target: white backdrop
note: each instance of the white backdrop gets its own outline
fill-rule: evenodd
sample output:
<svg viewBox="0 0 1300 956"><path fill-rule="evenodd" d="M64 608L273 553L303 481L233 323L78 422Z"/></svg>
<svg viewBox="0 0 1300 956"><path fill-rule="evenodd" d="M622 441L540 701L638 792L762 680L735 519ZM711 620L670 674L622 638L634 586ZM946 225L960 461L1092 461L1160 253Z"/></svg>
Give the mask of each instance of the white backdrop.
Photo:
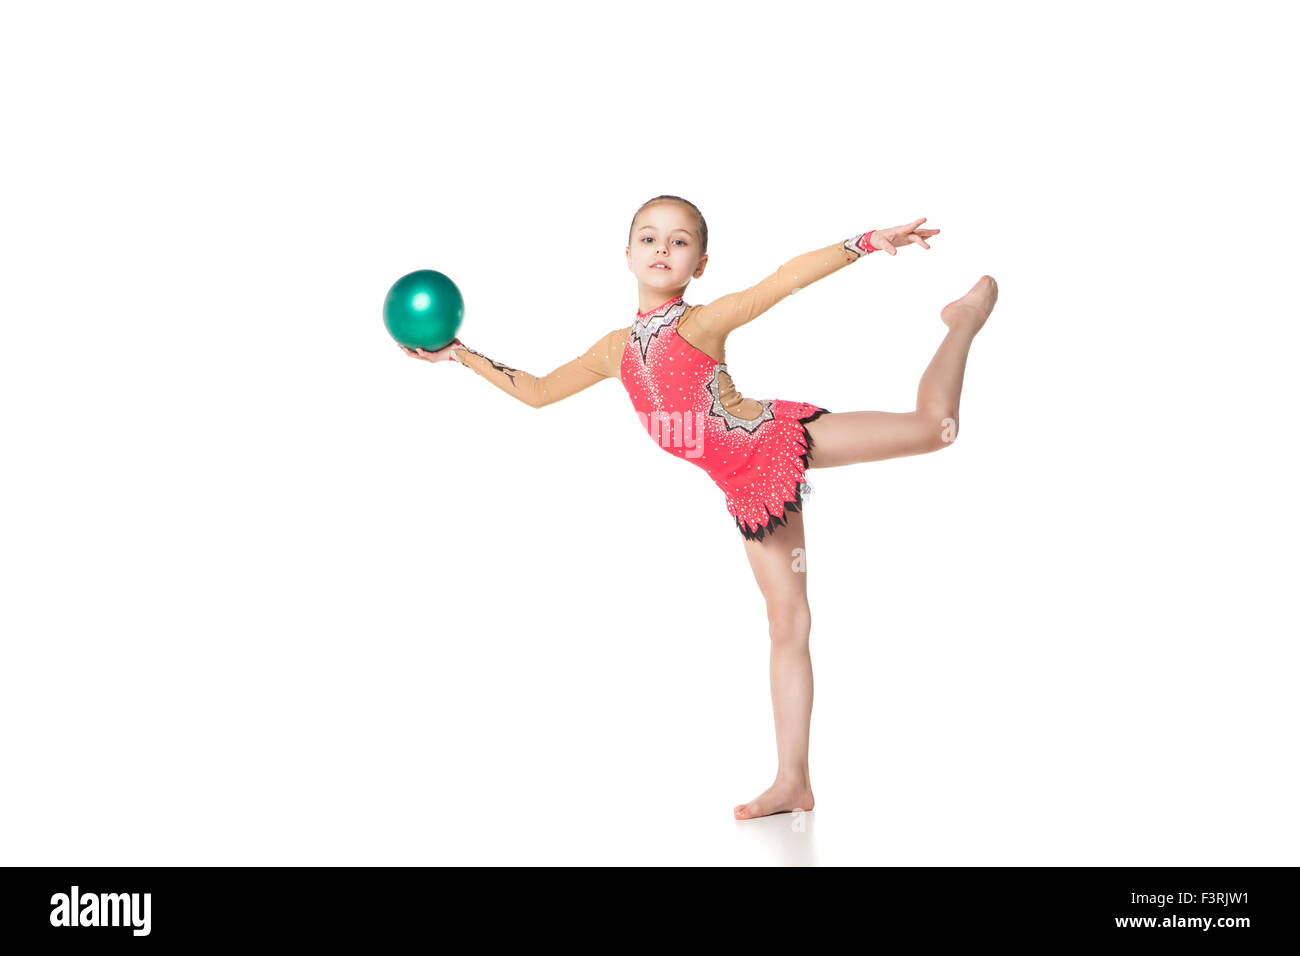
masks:
<svg viewBox="0 0 1300 956"><path fill-rule="evenodd" d="M4 111L2 292L4 429L1 862L26 865L558 863L1296 865L1295 474L1289 424L1296 354L1294 88L1282 3L756 3L686 5L337 3L7 5L0 24ZM464 341L493 358L542 375L635 315L637 290L623 253L636 206L663 192L698 203L710 224L710 268L685 293L692 304L749 286L795 254L927 215L934 247L870 256L784 301L729 340L728 363L744 395L815 402L834 410L911 410L918 378L944 333L937 311L986 272L998 278L1001 300L969 357L958 443L939 454L814 472L806 514L815 678L811 767L817 806L800 833L788 815L737 824L730 809L766 789L776 769L764 607L721 493L703 472L654 448L615 379L539 411L514 401L465 368L404 359L384 330L379 309L390 282L417 267L445 271L465 293Z"/></svg>

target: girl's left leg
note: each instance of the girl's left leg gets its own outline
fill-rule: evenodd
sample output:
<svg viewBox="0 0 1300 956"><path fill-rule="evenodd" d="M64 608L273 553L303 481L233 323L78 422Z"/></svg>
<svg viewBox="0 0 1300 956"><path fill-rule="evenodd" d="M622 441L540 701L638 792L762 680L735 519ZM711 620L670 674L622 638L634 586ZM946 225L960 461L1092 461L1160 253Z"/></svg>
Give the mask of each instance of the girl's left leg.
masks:
<svg viewBox="0 0 1300 956"><path fill-rule="evenodd" d="M922 454L949 447L957 435L961 394L967 358L974 338L985 323L998 297L997 281L986 274L965 295L945 306L940 317L950 329L922 376L917 390L916 409L910 412L855 411L823 415L805 426L814 443L808 468L822 468Z"/></svg>
<svg viewBox="0 0 1300 956"><path fill-rule="evenodd" d="M812 810L814 802L810 782L808 761L810 722L813 697L813 677L809 646L811 619L806 586L804 526L802 512L789 512L785 523L764 536L762 541L744 540L744 546L754 574L766 602L771 645L770 680L777 741L778 768L774 784L755 799L732 810L738 821L797 809Z"/></svg>

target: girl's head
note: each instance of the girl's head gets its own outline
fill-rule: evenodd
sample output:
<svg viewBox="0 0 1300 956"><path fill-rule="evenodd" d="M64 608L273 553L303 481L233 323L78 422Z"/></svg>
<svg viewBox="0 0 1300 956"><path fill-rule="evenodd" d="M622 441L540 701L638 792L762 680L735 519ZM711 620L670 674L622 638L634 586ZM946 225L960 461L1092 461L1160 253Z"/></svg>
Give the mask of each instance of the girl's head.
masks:
<svg viewBox="0 0 1300 956"><path fill-rule="evenodd" d="M665 300L681 293L690 279L701 276L707 261L707 226L703 216L695 205L682 197L663 195L649 200L638 209L630 226L627 254L629 268L637 277L642 287L664 295Z"/></svg>

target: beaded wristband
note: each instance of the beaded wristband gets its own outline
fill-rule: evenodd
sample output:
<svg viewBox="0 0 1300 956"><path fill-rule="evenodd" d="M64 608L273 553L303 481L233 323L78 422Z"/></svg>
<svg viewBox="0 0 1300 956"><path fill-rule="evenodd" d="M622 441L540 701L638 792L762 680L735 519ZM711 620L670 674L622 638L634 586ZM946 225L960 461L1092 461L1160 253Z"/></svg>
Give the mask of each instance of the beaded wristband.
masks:
<svg viewBox="0 0 1300 956"><path fill-rule="evenodd" d="M855 237L844 240L843 247L846 252L852 253L859 258L874 251L878 251L870 244L870 238L874 233L875 229Z"/></svg>

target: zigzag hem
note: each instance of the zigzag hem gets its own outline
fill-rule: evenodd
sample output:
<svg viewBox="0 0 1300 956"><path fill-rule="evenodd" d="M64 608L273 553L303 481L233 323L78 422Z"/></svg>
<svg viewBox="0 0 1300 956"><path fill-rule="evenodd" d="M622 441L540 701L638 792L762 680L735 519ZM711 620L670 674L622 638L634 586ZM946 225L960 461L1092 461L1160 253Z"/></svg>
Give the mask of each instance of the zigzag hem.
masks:
<svg viewBox="0 0 1300 956"><path fill-rule="evenodd" d="M737 527L746 539L761 541L765 533L769 534L774 533L774 528L786 525L789 514L802 510L802 495L800 483L796 483L794 501L786 501L781 516L772 516L769 511L767 524L759 527L756 531L750 531L743 525L738 517L734 519ZM829 409L819 409L810 416L798 420L804 432L807 450L799 456L806 470L814 444L813 438L806 429L806 424L816 419L823 414L831 413Z"/></svg>

